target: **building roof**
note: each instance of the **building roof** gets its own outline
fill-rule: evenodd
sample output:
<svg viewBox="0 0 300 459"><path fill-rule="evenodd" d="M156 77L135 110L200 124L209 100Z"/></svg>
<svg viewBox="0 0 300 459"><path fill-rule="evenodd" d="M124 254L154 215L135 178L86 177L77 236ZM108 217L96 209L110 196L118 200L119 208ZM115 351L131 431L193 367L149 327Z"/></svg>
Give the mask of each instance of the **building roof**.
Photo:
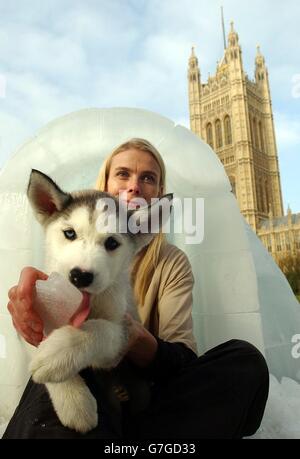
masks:
<svg viewBox="0 0 300 459"><path fill-rule="evenodd" d="M267 219L261 222L260 227L259 225L259 230L266 230L271 229L271 221L272 221L273 227L274 228L283 227L287 227L288 225L288 215L285 215L287 216L274 218L272 219L273 220ZM293 214L291 215L291 219L292 225L300 224L300 213L296 213L298 214Z"/></svg>

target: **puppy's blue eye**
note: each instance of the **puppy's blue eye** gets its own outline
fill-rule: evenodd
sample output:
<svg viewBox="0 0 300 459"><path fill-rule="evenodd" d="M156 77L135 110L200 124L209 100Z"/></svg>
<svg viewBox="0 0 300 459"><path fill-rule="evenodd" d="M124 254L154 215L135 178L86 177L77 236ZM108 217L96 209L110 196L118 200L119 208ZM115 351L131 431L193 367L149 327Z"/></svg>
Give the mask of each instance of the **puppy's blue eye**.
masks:
<svg viewBox="0 0 300 459"><path fill-rule="evenodd" d="M76 232L73 230L65 230L64 232L63 230L64 236L65 234L66 239L71 240L75 240L77 236L76 237Z"/></svg>
<svg viewBox="0 0 300 459"><path fill-rule="evenodd" d="M113 237L109 237L105 242L104 245L107 251L113 251L117 249L121 244Z"/></svg>

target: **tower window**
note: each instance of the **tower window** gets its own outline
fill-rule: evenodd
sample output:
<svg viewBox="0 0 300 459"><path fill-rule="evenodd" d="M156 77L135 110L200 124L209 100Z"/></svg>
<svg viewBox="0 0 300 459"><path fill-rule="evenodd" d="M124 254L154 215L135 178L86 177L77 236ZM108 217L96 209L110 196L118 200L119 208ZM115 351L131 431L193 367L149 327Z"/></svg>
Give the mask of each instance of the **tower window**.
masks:
<svg viewBox="0 0 300 459"><path fill-rule="evenodd" d="M232 136L231 125L231 121L229 116L226 116L224 120L225 142L226 145L228 145L232 144Z"/></svg>
<svg viewBox="0 0 300 459"><path fill-rule="evenodd" d="M265 149L264 146L264 141L263 130L262 123L260 120L259 125L259 130L260 146L261 150L263 153Z"/></svg>
<svg viewBox="0 0 300 459"><path fill-rule="evenodd" d="M259 197L258 201L259 209L261 212L265 212L264 203L264 198L262 182L260 179L259 188Z"/></svg>
<svg viewBox="0 0 300 459"><path fill-rule="evenodd" d="M215 124L216 140L216 146L217 148L221 148L223 146L222 131L221 121L219 120L217 120Z"/></svg>
<svg viewBox="0 0 300 459"><path fill-rule="evenodd" d="M253 122L253 128L254 144L255 148L259 148L258 136L257 125L256 119L254 117Z"/></svg>
<svg viewBox="0 0 300 459"><path fill-rule="evenodd" d="M269 191L268 182L269 181L265 180L265 192L266 198L267 212L271 211L270 210L270 207L271 203L269 199Z"/></svg>
<svg viewBox="0 0 300 459"><path fill-rule="evenodd" d="M253 121L252 117L250 117L249 123L250 127L251 139L251 141L254 148L254 136L253 125Z"/></svg>
<svg viewBox="0 0 300 459"><path fill-rule="evenodd" d="M206 128L206 132L207 142L212 148L214 148L213 137L213 132L212 125L213 124L209 123Z"/></svg>

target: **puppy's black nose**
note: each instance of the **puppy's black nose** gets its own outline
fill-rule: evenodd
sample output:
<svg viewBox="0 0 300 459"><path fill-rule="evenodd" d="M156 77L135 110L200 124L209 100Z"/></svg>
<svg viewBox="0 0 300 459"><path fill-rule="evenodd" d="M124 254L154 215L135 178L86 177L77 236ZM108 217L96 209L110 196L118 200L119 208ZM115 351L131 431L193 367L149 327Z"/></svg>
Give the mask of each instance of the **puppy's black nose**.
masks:
<svg viewBox="0 0 300 459"><path fill-rule="evenodd" d="M69 280L78 288L88 287L93 281L94 276L93 273L87 271L83 271L79 268L75 268L70 271L69 276Z"/></svg>

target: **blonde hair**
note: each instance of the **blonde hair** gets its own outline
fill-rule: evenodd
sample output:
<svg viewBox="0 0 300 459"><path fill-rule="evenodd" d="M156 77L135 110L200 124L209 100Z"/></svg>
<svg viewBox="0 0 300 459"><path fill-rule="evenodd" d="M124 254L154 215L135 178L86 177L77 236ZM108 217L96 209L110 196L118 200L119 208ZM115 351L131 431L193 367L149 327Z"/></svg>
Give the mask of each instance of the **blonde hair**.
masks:
<svg viewBox="0 0 300 459"><path fill-rule="evenodd" d="M160 252L166 241L165 235L162 233L158 233L152 240L150 244L146 247L136 256L131 269L131 279L134 290L135 298L138 304L142 305L144 304L146 295L155 270L158 264ZM159 196L163 195L167 192L165 191L166 175L165 164L158 150L147 140L138 138L133 138L114 149L104 162L99 172L95 187L98 191L106 191L107 185L112 159L117 154L130 149L134 149L146 152L151 154L159 165L160 173Z"/></svg>

